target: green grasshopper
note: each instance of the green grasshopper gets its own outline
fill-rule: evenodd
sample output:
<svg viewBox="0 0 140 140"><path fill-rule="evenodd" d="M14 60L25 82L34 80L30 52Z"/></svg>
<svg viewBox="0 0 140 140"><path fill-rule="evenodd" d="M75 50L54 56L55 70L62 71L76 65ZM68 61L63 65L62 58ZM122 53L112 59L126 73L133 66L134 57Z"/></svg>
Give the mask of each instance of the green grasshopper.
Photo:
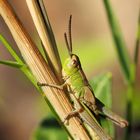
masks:
<svg viewBox="0 0 140 140"><path fill-rule="evenodd" d="M69 120L72 116L76 116L79 115L81 119L89 125L95 132L100 138L102 140L111 140L112 138L107 134L104 131L96 119L97 118L100 116L105 117L103 118L109 119L121 127L126 127L128 124L128 122L119 116L114 113L103 104L100 100L96 98L92 89L84 73L78 56L72 53L72 43L71 30L71 26L72 16L70 16L69 23L69 41L68 43L68 38L66 33L64 33L66 44L69 54L69 58L66 59L63 65L62 74L64 81L65 82L61 85L58 85L42 83L37 82L39 86L47 86L55 88L62 89L63 91L64 86L67 86L68 90L68 91L70 94L71 99L73 102L75 110L69 114L68 115L64 120Z"/></svg>

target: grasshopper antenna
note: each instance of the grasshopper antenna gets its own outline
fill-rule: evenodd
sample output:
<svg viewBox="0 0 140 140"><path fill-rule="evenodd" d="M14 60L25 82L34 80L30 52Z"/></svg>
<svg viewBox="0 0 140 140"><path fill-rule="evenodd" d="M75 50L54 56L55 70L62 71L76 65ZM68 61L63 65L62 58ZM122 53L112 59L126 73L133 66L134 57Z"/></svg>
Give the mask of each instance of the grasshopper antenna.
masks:
<svg viewBox="0 0 140 140"><path fill-rule="evenodd" d="M72 15L70 15L69 22L69 26L68 31L69 29L69 44L70 42L69 46L72 54L72 38L71 27L72 19Z"/></svg>
<svg viewBox="0 0 140 140"><path fill-rule="evenodd" d="M71 52L68 41L67 36L66 32L65 34L64 32L64 36L66 44L68 51L68 52L71 57Z"/></svg>
<svg viewBox="0 0 140 140"><path fill-rule="evenodd" d="M67 38L67 33L65 31L64 36L65 40L68 51L70 56L72 55L72 40L71 31L71 27L72 15L70 15L68 29L68 35L69 35ZM69 41L68 42L68 38L69 36Z"/></svg>

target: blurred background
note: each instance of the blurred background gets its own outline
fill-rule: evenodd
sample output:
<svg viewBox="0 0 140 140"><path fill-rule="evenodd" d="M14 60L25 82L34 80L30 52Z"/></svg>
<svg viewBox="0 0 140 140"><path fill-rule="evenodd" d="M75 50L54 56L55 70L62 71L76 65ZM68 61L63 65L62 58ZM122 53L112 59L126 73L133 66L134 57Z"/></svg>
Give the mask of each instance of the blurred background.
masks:
<svg viewBox="0 0 140 140"><path fill-rule="evenodd" d="M107 19L105 9L102 0L96 0L82 1L76 0L72 1L62 0L57 1L55 0L44 0L57 43L62 61L62 63L66 59L68 55L64 41L63 34L67 29L69 15L73 14L72 28L73 48L74 52L80 57L83 68L88 78L89 79L94 76L99 74L108 72L108 71L112 72L113 78L112 92L113 96L113 110L119 114L125 117L126 99L126 87L124 83L120 67L115 50L114 44ZM19 140L17 139L24 140L30 139L31 135L41 120L47 116L50 116L50 111L44 100L30 82L23 74L22 72L17 69L11 68L6 66L0 65L0 140ZM129 1L127 0L111 0L114 9L119 21L127 46L127 47L132 60L133 58L136 36L137 24L140 1L138 0ZM19 18L30 35L37 45L41 44L40 43L39 38L26 4L25 0L20 1L18 0L8 0L14 9ZM140 86L139 87L140 79L140 73L137 73L137 77L136 92L134 95L133 116L133 135L137 135L140 139L140 135L138 136L140 132L140 117L139 106L140 92L138 93ZM6 38L17 52L20 54L12 37L6 25L0 16L0 33L6 37ZM12 58L8 52L0 42L0 59L12 60ZM140 71L140 66L139 64L137 71ZM117 127L119 133L121 129Z"/></svg>

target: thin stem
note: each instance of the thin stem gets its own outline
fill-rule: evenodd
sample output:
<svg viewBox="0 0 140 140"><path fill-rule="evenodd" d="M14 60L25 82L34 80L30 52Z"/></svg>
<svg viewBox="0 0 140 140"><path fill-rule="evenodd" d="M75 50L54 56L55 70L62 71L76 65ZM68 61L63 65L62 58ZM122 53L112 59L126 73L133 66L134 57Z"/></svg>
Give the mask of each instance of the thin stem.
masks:
<svg viewBox="0 0 140 140"><path fill-rule="evenodd" d="M7 49L14 59L19 63L23 64L22 60L20 58L15 51L7 41L1 33L0 36L0 40Z"/></svg>
<svg viewBox="0 0 140 140"><path fill-rule="evenodd" d="M132 102L133 100L133 94L135 86L136 78L136 72L138 61L138 57L140 40L140 11L139 9L138 24L137 33L135 46L134 59L134 64L131 65L131 75L132 75L131 77L132 81L130 85L128 85L127 98L127 112L126 117L127 115L127 120L129 121L129 125L126 130L125 136L125 140L130 140L131 138L132 129L132 125L133 115L132 117L133 112L132 114L133 106Z"/></svg>
<svg viewBox="0 0 140 140"><path fill-rule="evenodd" d="M130 81L130 60L128 52L126 48L126 45L124 39L122 35L121 30L115 15L112 8L109 0L103 0L105 8L106 8L106 11L108 19L111 29L111 30L115 44L117 53L118 54L118 58L120 63L120 65L122 69L125 79L127 82L128 84Z"/></svg>
<svg viewBox="0 0 140 140"><path fill-rule="evenodd" d="M125 139L127 140L130 139L131 135L132 117L132 106L133 94L134 88L133 84L135 75L135 66L133 64L130 60L129 56L124 39L121 32L120 27L116 18L116 16L113 11L112 7L109 0L104 0L104 4L105 6L108 19L111 29L112 34L113 36L116 47L116 49L121 68L122 69L125 80L126 82L127 80L127 86L128 90L127 95L127 104L126 117L129 123L129 125L126 129ZM135 52L135 61L137 61L137 52Z"/></svg>
<svg viewBox="0 0 140 140"><path fill-rule="evenodd" d="M132 113L132 109L133 105L132 107L133 103L132 105L133 95L134 87L131 85L128 86L127 95L127 106L126 111L127 115L126 113L126 119L128 120L129 124L126 130L125 134L125 138L123 139L127 140L130 140L131 139L132 129L132 122L133 118Z"/></svg>
<svg viewBox="0 0 140 140"><path fill-rule="evenodd" d="M138 57L140 45L140 9L139 11L138 24L137 31L136 42L135 47L134 58L134 62L137 67L138 59Z"/></svg>
<svg viewBox="0 0 140 140"><path fill-rule="evenodd" d="M0 34L0 40L7 49L12 56L17 62L14 63L18 63L18 64L23 66L18 68L20 68L20 69L27 77L39 91L41 91L37 85L36 82L37 84L37 82L34 77L30 70L29 70L27 65L22 61L16 53L15 51L5 38ZM1 63L5 64L4 63L4 62L1 61ZM8 64L6 61L5 65L7 63L8 65L9 61Z"/></svg>
<svg viewBox="0 0 140 140"><path fill-rule="evenodd" d="M0 60L0 64L1 64L9 66L16 68L20 68L24 66L25 65L20 64L17 62L5 60Z"/></svg>

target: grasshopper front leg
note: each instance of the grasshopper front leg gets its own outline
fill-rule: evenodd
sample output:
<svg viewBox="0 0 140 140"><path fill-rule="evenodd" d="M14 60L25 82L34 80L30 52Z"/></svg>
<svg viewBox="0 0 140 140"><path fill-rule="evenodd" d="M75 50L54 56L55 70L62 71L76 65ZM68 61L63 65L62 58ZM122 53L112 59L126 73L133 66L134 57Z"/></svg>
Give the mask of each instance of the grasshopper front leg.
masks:
<svg viewBox="0 0 140 140"><path fill-rule="evenodd" d="M37 82L37 85L40 87L46 86L59 89L62 90L63 90L63 87L67 84L63 83L62 85L50 84Z"/></svg>

